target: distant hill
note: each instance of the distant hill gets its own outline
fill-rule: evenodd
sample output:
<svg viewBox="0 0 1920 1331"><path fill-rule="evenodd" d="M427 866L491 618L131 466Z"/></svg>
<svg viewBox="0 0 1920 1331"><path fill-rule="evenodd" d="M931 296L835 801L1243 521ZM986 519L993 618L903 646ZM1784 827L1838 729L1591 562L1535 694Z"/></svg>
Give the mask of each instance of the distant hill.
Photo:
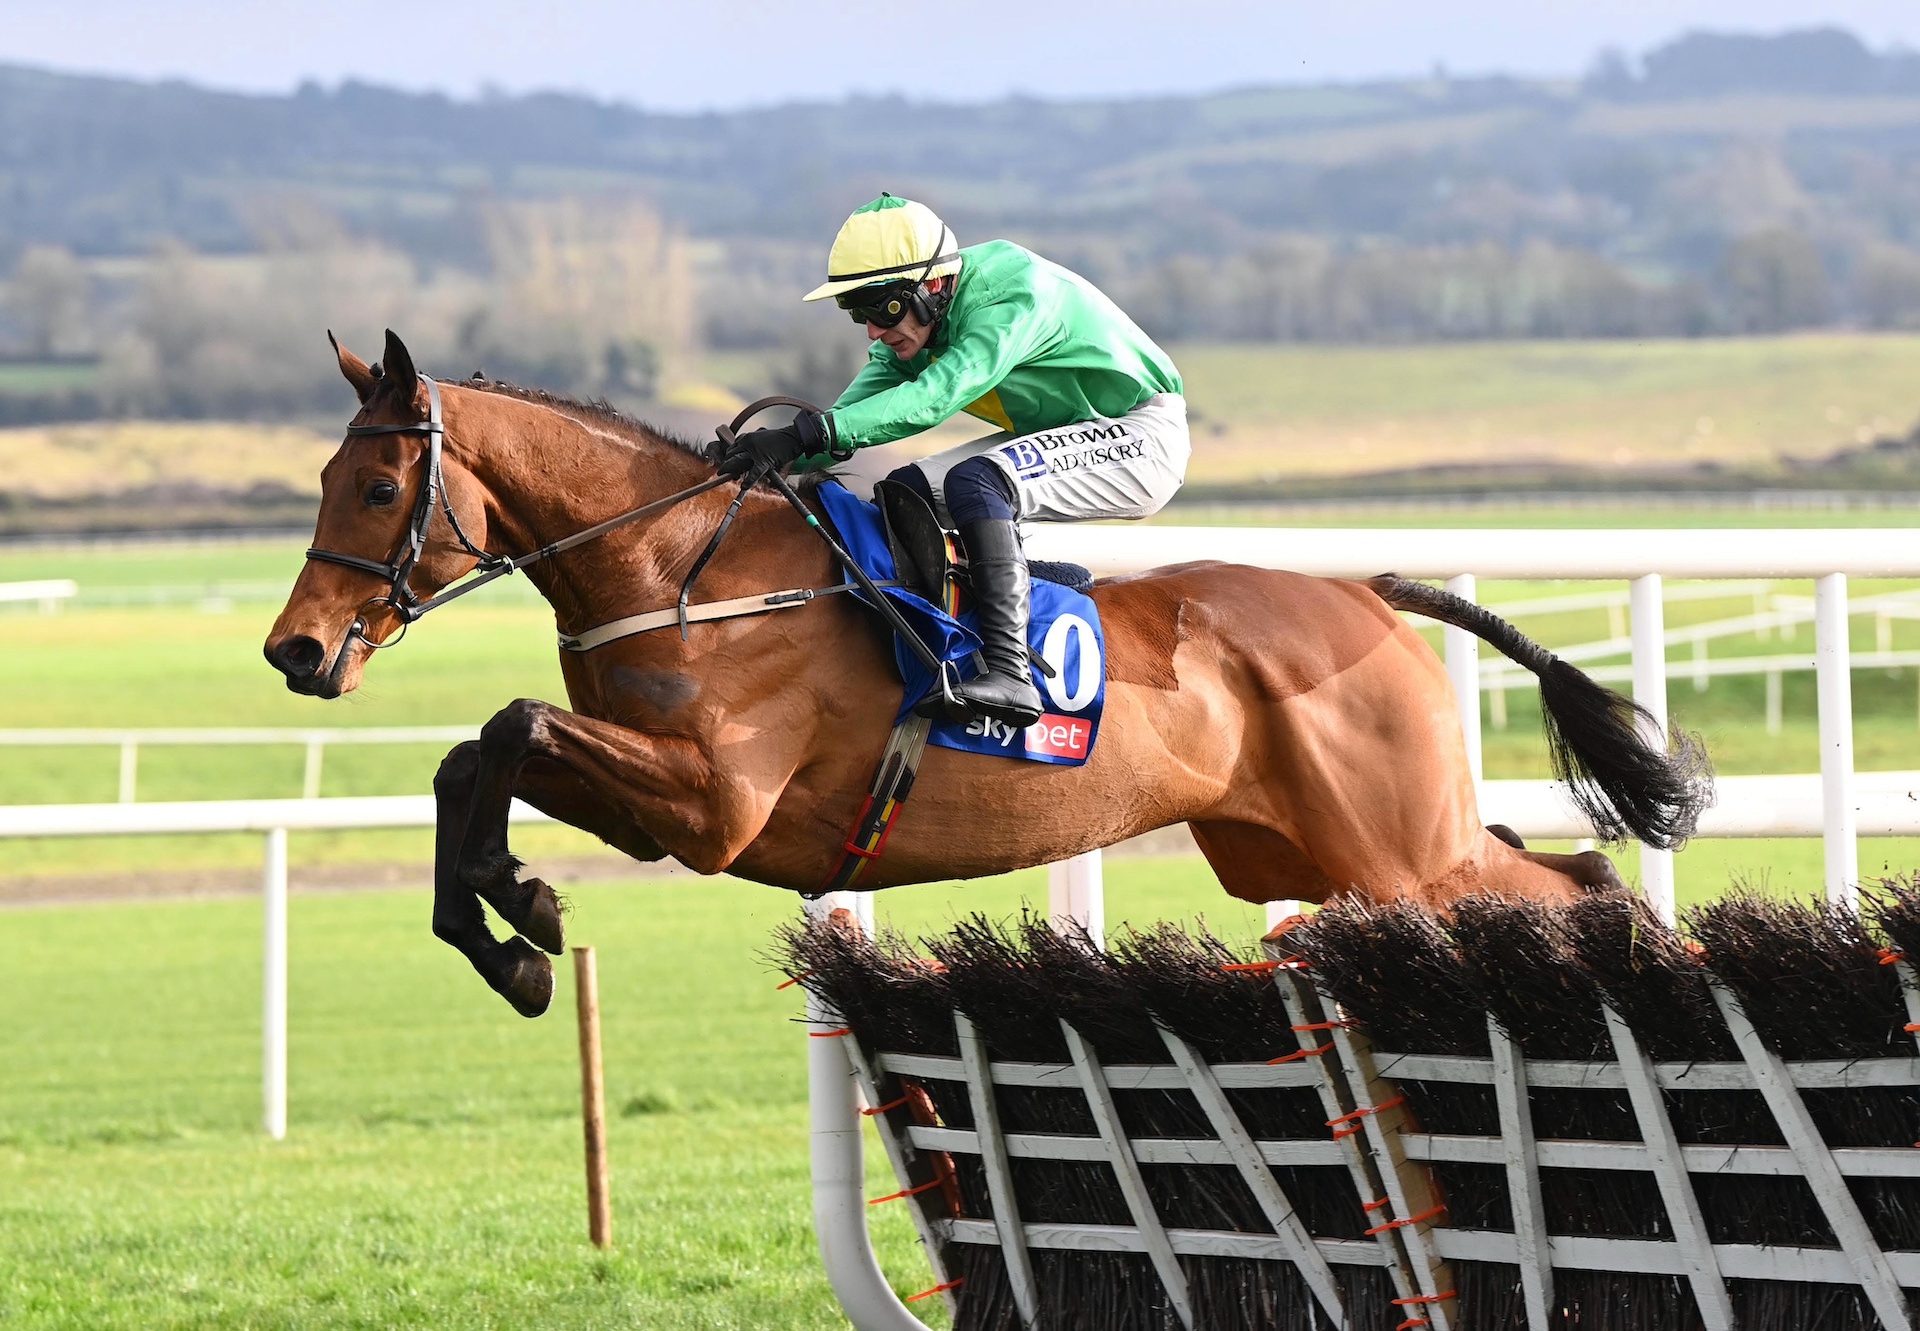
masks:
<svg viewBox="0 0 1920 1331"><path fill-rule="evenodd" d="M63 246L89 265L95 328L61 341L45 317L0 309L0 356L105 346L149 255L167 241L216 257L281 252L351 240L405 256L423 290L451 272L499 283L502 207L565 202L574 217L644 204L692 243L693 339L717 346L767 346L795 336L794 290L812 279L824 242L850 207L884 188L925 198L968 240L1001 234L1031 244L1103 284L1156 336L1247 341L1400 341L1478 338L1693 336L1825 327L1920 328L1920 55L1877 51L1832 27L1771 36L1693 33L1635 57L1605 53L1584 79L1445 78L1344 85L1244 87L1204 95L1056 102L1013 96L966 106L864 98L706 115L664 114L562 94L455 99L352 82L267 96L0 67L0 275L36 246ZM441 345L486 346L471 299L439 299ZM546 379L592 388L609 376L545 369ZM60 259L40 255L42 289L60 290Z"/></svg>
<svg viewBox="0 0 1920 1331"><path fill-rule="evenodd" d="M934 197L966 231L1111 237L1147 254L1227 252L1263 235L1296 232L1428 242L1552 240L1635 261L1692 267L1691 230L1737 225L1739 218L1684 208L1672 194L1681 176L1709 169L1725 144L1763 142L1781 153L1811 212L1842 211L1904 239L1906 193L1873 178L1888 163L1902 177L1920 161L1920 56L1876 52L1831 28L1772 37L1693 33L1634 61L1606 56L1583 83L1494 78L1228 90L1208 95L1060 103L1012 97L966 107L869 98L719 114L668 115L556 93L463 101L352 82L267 97L0 66L0 262L26 243L60 243L86 254L140 253L164 237L212 251L255 248L249 200L295 191L418 253L442 259L479 253L463 226L463 202L475 196L641 191L696 235L815 242L860 195L885 185Z"/></svg>

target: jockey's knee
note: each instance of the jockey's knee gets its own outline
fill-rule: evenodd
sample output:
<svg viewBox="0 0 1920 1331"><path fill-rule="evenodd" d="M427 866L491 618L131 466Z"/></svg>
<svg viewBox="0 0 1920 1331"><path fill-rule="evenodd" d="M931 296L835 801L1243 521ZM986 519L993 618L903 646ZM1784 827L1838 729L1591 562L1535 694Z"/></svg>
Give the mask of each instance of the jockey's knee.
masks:
<svg viewBox="0 0 1920 1331"><path fill-rule="evenodd" d="M1016 491L1012 480L1005 470L985 456L977 456L961 462L947 473L942 487L947 508L957 526L987 520L1012 521L1015 516Z"/></svg>
<svg viewBox="0 0 1920 1331"><path fill-rule="evenodd" d="M925 472L916 464L909 463L895 469L884 478L888 482L904 486L920 496L930 508L935 507L935 496L930 482Z"/></svg>

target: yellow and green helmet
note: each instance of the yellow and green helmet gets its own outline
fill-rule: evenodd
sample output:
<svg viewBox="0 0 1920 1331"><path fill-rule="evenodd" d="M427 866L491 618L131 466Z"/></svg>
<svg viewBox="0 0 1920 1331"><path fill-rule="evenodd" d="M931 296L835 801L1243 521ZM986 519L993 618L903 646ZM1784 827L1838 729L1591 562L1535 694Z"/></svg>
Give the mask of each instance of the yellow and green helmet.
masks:
<svg viewBox="0 0 1920 1331"><path fill-rule="evenodd" d="M811 301L839 296L871 284L905 280L917 282L960 271L961 258L954 234L931 209L917 202L885 193L855 210L841 227L828 254L828 279L802 298Z"/></svg>

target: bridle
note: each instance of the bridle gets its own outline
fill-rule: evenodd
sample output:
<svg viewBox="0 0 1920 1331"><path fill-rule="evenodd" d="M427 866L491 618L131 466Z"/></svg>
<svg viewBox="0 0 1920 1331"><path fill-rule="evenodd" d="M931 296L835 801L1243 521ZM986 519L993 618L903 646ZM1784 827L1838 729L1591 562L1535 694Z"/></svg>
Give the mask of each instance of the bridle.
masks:
<svg viewBox="0 0 1920 1331"><path fill-rule="evenodd" d="M394 645L401 641L410 625L430 611L495 580L579 546L621 526L662 511L728 483L729 477L717 476L621 514L524 555L514 558L489 552L471 540L460 525L445 484L442 461L445 430L439 384L424 373L418 377L426 386L430 408L425 422L384 425L347 425L345 432L349 437L420 433L427 435L425 472L406 533L397 552L385 562L318 547L308 548L305 558L371 573L389 581L389 591L370 597L359 609L342 650L356 638L372 649ZM436 503L464 550L478 561L473 576L422 600L411 590L408 579L424 553ZM366 634L366 613L376 608L387 608L401 620L401 631L381 643Z"/></svg>
<svg viewBox="0 0 1920 1331"><path fill-rule="evenodd" d="M619 637L677 623L683 639L692 620L730 617L807 603L824 594L859 590L937 679L942 693L952 706L958 675L952 663L940 661L866 572L810 510L780 470L762 461L740 478L739 491L684 580L674 611L621 620ZM371 597L359 607L336 660L341 661L356 638L372 649L396 645L423 615L497 579L590 542L618 528L673 507L731 482L732 478L719 475L627 511L518 557L499 556L475 544L463 531L446 490L442 464L444 429L439 386L434 379L421 373L429 398L428 419L415 424L347 425L348 437L424 433L428 442L423 482L399 551L385 562L311 546L305 558L370 573L389 581L389 591ZM763 481L774 488L830 548L851 581L826 589L795 588L703 607L689 607L693 587L719 548L748 493ZM436 502L465 551L478 561L472 576L422 600L413 593L408 580L425 549ZM786 406L814 412L820 409L798 398L775 395L750 403L716 433L721 445L731 445L745 423L764 409ZM401 620L401 631L381 643L367 636L367 612L382 606ZM589 649L581 635L561 643L573 651Z"/></svg>

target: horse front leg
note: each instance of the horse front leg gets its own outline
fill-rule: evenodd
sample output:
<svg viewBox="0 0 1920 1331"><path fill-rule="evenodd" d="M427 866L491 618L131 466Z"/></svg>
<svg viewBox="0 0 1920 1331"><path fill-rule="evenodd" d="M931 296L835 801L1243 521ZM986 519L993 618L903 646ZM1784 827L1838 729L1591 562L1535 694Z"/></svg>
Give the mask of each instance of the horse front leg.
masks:
<svg viewBox="0 0 1920 1331"><path fill-rule="evenodd" d="M588 831L638 859L653 860L670 853L706 873L721 869L757 832L772 801L743 797L739 786L714 780L703 755L688 741L657 737L581 716L538 700L520 699L488 721L475 748L464 824L451 857L451 883L469 897L484 899L524 936L510 941L516 966L530 956L542 973L507 975L505 986L477 960L476 969L524 1015L539 1015L551 994L550 966L525 940L557 953L563 947L562 906L553 890L540 879L518 880L520 862L509 850L507 815L515 795L559 820Z"/></svg>
<svg viewBox="0 0 1920 1331"><path fill-rule="evenodd" d="M459 853L466 836L480 762L480 744L468 740L448 752L435 776L436 824L432 928L435 936L462 952L482 978L525 1016L538 1016L550 1004L553 987L551 963L518 935L504 944L494 938L474 891L458 878Z"/></svg>
<svg viewBox="0 0 1920 1331"><path fill-rule="evenodd" d="M665 858L666 851L647 834L628 807L605 795L573 769L536 753L526 756L511 781L511 796L566 824L588 832L636 861L653 862ZM462 881L523 937L548 952L559 955L564 947L564 917L568 909L565 899L542 878L517 878L523 863L507 846L507 823L499 821L497 843L490 837L471 866L472 876Z"/></svg>

